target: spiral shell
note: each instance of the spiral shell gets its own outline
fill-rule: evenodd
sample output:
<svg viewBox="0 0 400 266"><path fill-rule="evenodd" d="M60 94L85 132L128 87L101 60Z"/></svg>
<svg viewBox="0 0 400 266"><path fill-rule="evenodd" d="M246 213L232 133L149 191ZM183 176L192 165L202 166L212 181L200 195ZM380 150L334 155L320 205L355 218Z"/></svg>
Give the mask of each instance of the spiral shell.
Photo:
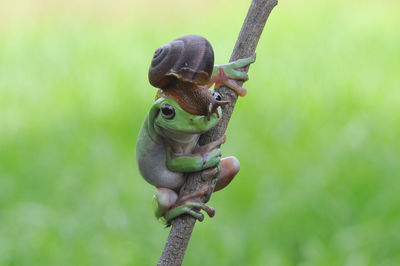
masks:
<svg viewBox="0 0 400 266"><path fill-rule="evenodd" d="M155 87L163 89L175 81L178 80L199 85L206 85L210 79L214 64L214 54L210 43L204 37L197 35L186 35L175 40L160 47L155 51L149 71L149 82Z"/></svg>

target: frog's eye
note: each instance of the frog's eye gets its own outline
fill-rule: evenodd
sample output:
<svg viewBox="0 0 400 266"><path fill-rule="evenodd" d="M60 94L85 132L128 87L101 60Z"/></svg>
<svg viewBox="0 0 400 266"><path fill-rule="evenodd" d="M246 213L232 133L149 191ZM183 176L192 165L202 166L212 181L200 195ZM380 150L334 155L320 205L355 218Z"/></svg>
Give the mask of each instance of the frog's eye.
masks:
<svg viewBox="0 0 400 266"><path fill-rule="evenodd" d="M222 101L222 96L217 91L213 91L213 95L216 101Z"/></svg>
<svg viewBox="0 0 400 266"><path fill-rule="evenodd" d="M164 118L170 120L174 118L175 116L175 111L174 107L170 106L172 105L167 104L163 104L161 107L161 112Z"/></svg>

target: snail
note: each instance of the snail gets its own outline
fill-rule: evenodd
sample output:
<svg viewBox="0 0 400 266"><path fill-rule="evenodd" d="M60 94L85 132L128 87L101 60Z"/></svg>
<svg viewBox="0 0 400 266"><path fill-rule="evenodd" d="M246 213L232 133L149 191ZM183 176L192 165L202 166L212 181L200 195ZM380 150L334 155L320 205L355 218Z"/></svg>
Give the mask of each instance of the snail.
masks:
<svg viewBox="0 0 400 266"><path fill-rule="evenodd" d="M223 101L219 94L210 90L208 85L212 75L214 67L214 54L213 49L208 40L201 36L197 35L185 35L156 49L151 64L149 71L149 80L150 84L159 89L158 95L172 98L186 111L195 115L203 115L208 116L213 113L217 113L217 107L229 103L228 101Z"/></svg>

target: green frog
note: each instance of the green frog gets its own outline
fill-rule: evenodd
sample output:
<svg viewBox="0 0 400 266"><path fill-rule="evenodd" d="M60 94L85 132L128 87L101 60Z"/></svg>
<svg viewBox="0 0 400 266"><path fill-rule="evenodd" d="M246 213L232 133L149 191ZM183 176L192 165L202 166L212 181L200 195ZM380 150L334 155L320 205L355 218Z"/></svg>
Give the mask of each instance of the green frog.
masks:
<svg viewBox="0 0 400 266"><path fill-rule="evenodd" d="M210 43L204 38L197 35L186 35L158 48L154 55L149 73L149 79L151 84L159 89L156 98L140 130L136 148L136 157L140 172L144 179L156 188L154 199L155 213L156 217L168 225L176 217L183 214L189 214L202 222L204 215L198 210L204 210L210 217L214 216L215 209L196 199L213 191L217 191L228 185L240 169L239 161L234 157L221 158L220 146L225 142L225 135L219 139L206 145L200 146L198 142L200 135L217 125L222 116L221 106L230 103L223 100L220 94L210 88L215 82L216 88L223 85L228 86L243 96L246 91L235 83L234 80L248 80L247 74L236 70L254 62L254 58L243 59L224 65L214 66L214 56ZM202 176L216 176L215 181L212 185L205 185L194 193L184 194L183 187L186 181L187 173L202 171Z"/></svg>

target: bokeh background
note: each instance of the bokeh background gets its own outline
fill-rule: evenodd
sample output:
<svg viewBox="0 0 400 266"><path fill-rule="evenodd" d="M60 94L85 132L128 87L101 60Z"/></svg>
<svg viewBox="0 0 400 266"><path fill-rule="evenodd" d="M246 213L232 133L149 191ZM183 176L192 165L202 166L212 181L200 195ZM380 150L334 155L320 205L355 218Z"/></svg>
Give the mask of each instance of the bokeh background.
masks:
<svg viewBox="0 0 400 266"><path fill-rule="evenodd" d="M282 0L272 12L257 50L257 62L250 67L247 96L239 100L227 132L227 142L223 147L223 154L236 156L241 160L242 171L226 190L214 194L210 203L217 211L216 216L196 225L183 265L378 265L383 266L400 265L400 17L400 2L396 0L375 1L371 0L356 1ZM135 161L135 142L141 124L153 101L156 90L148 84L147 73L153 52L157 47L182 35L191 33L203 35L213 44L217 63L222 64L228 60L250 2L237 0L105 1L85 1L17 0L0 2L0 265L156 265L169 232L152 215L152 195L155 190L140 177Z"/></svg>

